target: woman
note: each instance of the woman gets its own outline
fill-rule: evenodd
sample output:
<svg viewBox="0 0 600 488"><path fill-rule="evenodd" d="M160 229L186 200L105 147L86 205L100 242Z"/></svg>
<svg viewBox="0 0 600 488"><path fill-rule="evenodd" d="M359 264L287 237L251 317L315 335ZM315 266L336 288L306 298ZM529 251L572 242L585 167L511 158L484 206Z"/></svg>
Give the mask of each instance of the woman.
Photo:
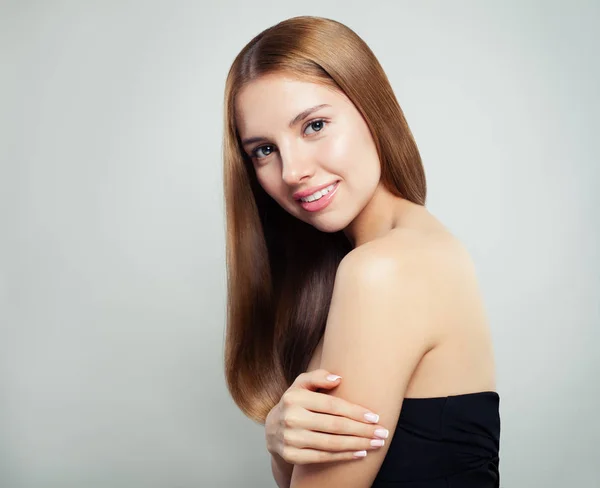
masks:
<svg viewBox="0 0 600 488"><path fill-rule="evenodd" d="M413 487L498 487L499 398L495 390L493 349L472 262L463 245L425 208L426 186L420 155L385 73L367 45L349 28L330 19L296 16L261 32L240 51L228 74L225 96L224 180L227 220L228 316L225 357L226 377L232 397L247 416L265 425L267 447L272 456L272 471L279 487L329 487L408 486Z"/></svg>

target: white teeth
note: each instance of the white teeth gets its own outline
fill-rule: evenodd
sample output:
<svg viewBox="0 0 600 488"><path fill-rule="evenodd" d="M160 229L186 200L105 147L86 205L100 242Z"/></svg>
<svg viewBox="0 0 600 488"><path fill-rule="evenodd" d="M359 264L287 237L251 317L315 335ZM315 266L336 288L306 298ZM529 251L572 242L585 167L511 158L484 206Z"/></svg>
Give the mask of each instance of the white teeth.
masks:
<svg viewBox="0 0 600 488"><path fill-rule="evenodd" d="M327 187L310 195L307 197L302 197L300 200L304 202L311 202L319 199L333 189L335 185L335 183Z"/></svg>

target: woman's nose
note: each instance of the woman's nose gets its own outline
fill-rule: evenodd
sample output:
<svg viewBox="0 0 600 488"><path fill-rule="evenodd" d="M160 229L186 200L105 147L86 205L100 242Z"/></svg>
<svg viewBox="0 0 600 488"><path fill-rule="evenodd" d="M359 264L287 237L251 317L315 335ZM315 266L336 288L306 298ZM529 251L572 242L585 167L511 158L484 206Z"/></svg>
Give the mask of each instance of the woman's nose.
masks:
<svg viewBox="0 0 600 488"><path fill-rule="evenodd" d="M291 187L295 187L304 179L313 175L314 173L314 162L309 154L305 154L295 151L293 155L289 152L285 153L286 154L281 153L282 163L282 180Z"/></svg>

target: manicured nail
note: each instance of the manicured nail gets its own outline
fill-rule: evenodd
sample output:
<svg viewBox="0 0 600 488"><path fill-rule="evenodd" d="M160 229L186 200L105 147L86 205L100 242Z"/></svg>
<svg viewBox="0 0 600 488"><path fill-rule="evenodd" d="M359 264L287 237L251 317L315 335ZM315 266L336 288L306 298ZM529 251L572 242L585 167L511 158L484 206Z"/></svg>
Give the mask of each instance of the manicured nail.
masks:
<svg viewBox="0 0 600 488"><path fill-rule="evenodd" d="M375 439L371 440L371 445L375 447L380 447L384 446L385 442L383 439Z"/></svg>
<svg viewBox="0 0 600 488"><path fill-rule="evenodd" d="M335 375L328 375L327 378L327 380L331 381L335 381L340 378L341 378L341 376Z"/></svg>
<svg viewBox="0 0 600 488"><path fill-rule="evenodd" d="M376 429L374 433L375 435L376 436L382 438L388 438L389 434L389 431L386 429Z"/></svg>
<svg viewBox="0 0 600 488"><path fill-rule="evenodd" d="M379 420L379 415L372 413L366 413L365 415L364 413L364 418L368 421L373 423L377 423Z"/></svg>
<svg viewBox="0 0 600 488"><path fill-rule="evenodd" d="M363 451L358 451L353 454L355 458L360 458L368 456L367 455L367 451L365 450L361 450Z"/></svg>

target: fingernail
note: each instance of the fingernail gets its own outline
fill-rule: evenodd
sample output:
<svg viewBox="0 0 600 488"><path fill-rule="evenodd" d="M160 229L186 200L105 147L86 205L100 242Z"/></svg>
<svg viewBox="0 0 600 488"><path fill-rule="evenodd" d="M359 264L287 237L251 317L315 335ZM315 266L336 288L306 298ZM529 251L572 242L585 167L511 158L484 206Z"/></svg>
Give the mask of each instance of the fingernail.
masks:
<svg viewBox="0 0 600 488"><path fill-rule="evenodd" d="M369 412L369 413L364 414L364 418L368 421L373 423L377 423L379 420L379 415L372 413Z"/></svg>
<svg viewBox="0 0 600 488"><path fill-rule="evenodd" d="M371 440L371 445L375 447L379 447L384 446L385 442L383 439L375 439Z"/></svg>
<svg viewBox="0 0 600 488"><path fill-rule="evenodd" d="M388 438L389 434L389 431L386 429L376 429L374 433L375 435L376 436L382 438Z"/></svg>
<svg viewBox="0 0 600 488"><path fill-rule="evenodd" d="M341 378L341 376L335 375L329 375L325 378L330 381L335 381L340 378Z"/></svg>
<svg viewBox="0 0 600 488"><path fill-rule="evenodd" d="M363 451L358 451L353 454L355 458L359 458L368 456L367 455L367 451L365 450L361 450Z"/></svg>

